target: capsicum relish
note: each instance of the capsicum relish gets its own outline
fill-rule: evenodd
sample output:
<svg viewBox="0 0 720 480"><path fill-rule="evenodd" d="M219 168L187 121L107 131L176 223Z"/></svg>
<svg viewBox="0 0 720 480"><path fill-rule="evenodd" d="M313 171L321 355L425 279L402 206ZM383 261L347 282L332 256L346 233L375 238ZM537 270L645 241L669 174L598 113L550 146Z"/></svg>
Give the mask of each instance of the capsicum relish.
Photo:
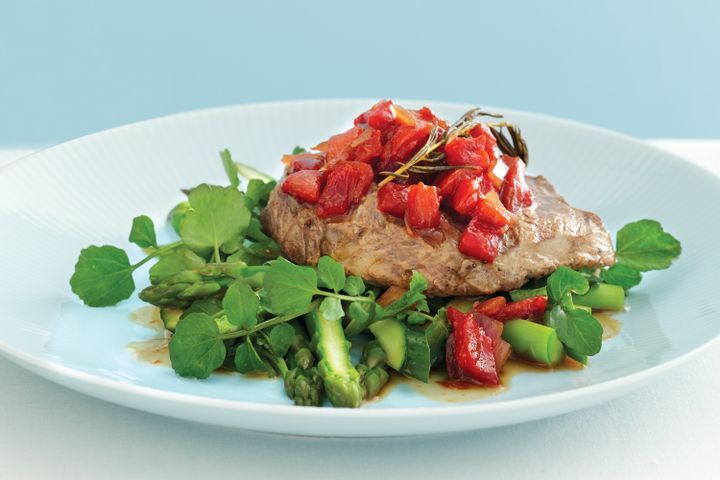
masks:
<svg viewBox="0 0 720 480"><path fill-rule="evenodd" d="M439 150L445 156L439 165L452 168L441 172L410 173L407 178L397 178L378 189L377 208L383 213L404 220L408 234L419 234L428 239L427 233L440 230L443 218L450 218L464 226L457 248L464 254L491 264L498 254L502 238L511 226L517 221L516 212L533 204L533 195L525 180L525 164L518 158L502 154L490 129L480 122L456 135L451 135ZM318 217L325 219L345 216L364 198L373 182L386 177L380 172L392 172L409 160L427 143L433 129L440 138L448 131L449 125L426 107L416 110L405 109L384 99L356 118L353 128L329 138L308 152L283 156L287 175L282 184L282 191L303 202L315 205Z"/></svg>

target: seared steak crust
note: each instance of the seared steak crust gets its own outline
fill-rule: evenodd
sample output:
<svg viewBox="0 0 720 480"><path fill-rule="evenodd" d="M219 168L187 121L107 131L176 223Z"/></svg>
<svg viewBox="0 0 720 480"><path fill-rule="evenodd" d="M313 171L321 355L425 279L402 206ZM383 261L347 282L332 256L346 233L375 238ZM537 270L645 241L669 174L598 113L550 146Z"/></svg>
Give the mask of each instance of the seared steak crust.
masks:
<svg viewBox="0 0 720 480"><path fill-rule="evenodd" d="M360 276L370 284L407 287L413 269L427 276L429 284L428 293L441 296L465 296L486 294L518 288L530 279L548 275L562 264L574 268L611 265L615 260L610 236L597 215L570 207L544 176L526 178L535 195L537 205L519 212L519 222L510 229L493 264L487 264L461 254L456 246L462 229L448 222L443 223L444 241L434 244L408 234L402 221L383 214L376 207L377 198L375 185L351 214L340 221L329 222L318 218L313 207L299 202L276 187L261 218L265 228L282 247L285 255L294 262L302 264L316 264L320 256L327 255L342 263L348 273Z"/></svg>

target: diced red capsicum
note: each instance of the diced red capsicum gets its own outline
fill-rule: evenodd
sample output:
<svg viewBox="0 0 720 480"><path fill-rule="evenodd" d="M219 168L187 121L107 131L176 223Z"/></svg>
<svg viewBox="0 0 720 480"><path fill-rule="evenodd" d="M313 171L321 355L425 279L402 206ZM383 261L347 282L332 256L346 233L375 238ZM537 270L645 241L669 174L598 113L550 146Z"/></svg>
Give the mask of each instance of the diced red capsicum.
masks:
<svg viewBox="0 0 720 480"><path fill-rule="evenodd" d="M465 314L450 306L447 311L448 319L452 326L453 330L447 341L446 348L446 368L451 378L469 381L490 386L497 386L500 382L494 351L493 339L481 326L473 313Z"/></svg>
<svg viewBox="0 0 720 480"><path fill-rule="evenodd" d="M408 197L408 187L394 182L390 182L379 189L377 196L377 207L380 211L394 216L400 218L404 218L407 207Z"/></svg>
<svg viewBox="0 0 720 480"><path fill-rule="evenodd" d="M381 140L381 135L380 131L373 128L366 128L361 135L356 138L350 145L352 150L349 160L364 162L368 163L379 157L383 151L383 146Z"/></svg>
<svg viewBox="0 0 720 480"><path fill-rule="evenodd" d="M290 166L290 171L295 172L303 170L318 170L322 167L324 162L322 154L310 153L307 152L294 155L285 155L283 158L283 162Z"/></svg>
<svg viewBox="0 0 720 480"><path fill-rule="evenodd" d="M331 167L338 162L350 160L353 151L352 144L363 133L364 129L361 127L354 127L344 132L330 137L327 143L327 152L326 161L328 166Z"/></svg>
<svg viewBox="0 0 720 480"><path fill-rule="evenodd" d="M407 197L406 223L412 229L424 229L435 228L440 225L440 210L439 199L436 187L426 185L421 182L409 186Z"/></svg>
<svg viewBox="0 0 720 480"><path fill-rule="evenodd" d="M476 218L472 218L461 235L458 247L459 251L466 255L483 261L487 263L492 263L499 252L500 245L507 228L499 228L490 226Z"/></svg>
<svg viewBox="0 0 720 480"><path fill-rule="evenodd" d="M422 121L417 121L414 125L410 126L406 125L399 126L385 144L379 165L379 171L394 170L398 163L406 161L426 142L432 127L429 123Z"/></svg>
<svg viewBox="0 0 720 480"><path fill-rule="evenodd" d="M495 191L491 191L478 200L474 213L474 217L486 224L495 227L501 228L510 225L516 221L515 216L504 207Z"/></svg>
<svg viewBox="0 0 720 480"><path fill-rule="evenodd" d="M482 178L477 176L461 178L457 182L450 203L454 211L463 216L469 216L473 214L479 201L483 197L481 184Z"/></svg>
<svg viewBox="0 0 720 480"><path fill-rule="evenodd" d="M283 192L295 197L296 199L310 203L317 203L320 198L325 176L325 173L317 170L301 170L287 176L283 182L281 187Z"/></svg>
<svg viewBox="0 0 720 480"><path fill-rule="evenodd" d="M359 125L366 124L375 129L383 130L392 125L396 117L396 113L391 100L382 100L374 105L370 109L359 116L355 120L355 126Z"/></svg>
<svg viewBox="0 0 720 480"><path fill-rule="evenodd" d="M490 164L490 160L484 148L484 139L480 138L455 137L446 144L444 148L447 164L453 166L464 166L468 165L478 167L485 170Z"/></svg>
<svg viewBox="0 0 720 480"><path fill-rule="evenodd" d="M366 163L343 161L337 163L328 175L325 185L320 196L317 208L317 213L320 218L325 218L347 214L356 204L360 202L369 189L374 177L374 173L372 167Z"/></svg>
<svg viewBox="0 0 720 480"><path fill-rule="evenodd" d="M473 311L482 314L499 321L504 322L515 319L541 320L547 308L547 296L541 296L532 297L514 302L507 303L504 297L499 296L480 302L476 302L473 307Z"/></svg>
<svg viewBox="0 0 720 480"><path fill-rule="evenodd" d="M525 165L518 157L505 157L505 161L509 164L508 170L504 178L500 194L500 198L505 207L512 212L516 212L522 208L531 206L535 200L532 191L526 182L525 173Z"/></svg>
<svg viewBox="0 0 720 480"><path fill-rule="evenodd" d="M494 136L487 125L478 124L469 131L470 135L481 142L484 150L488 156L491 163L496 159L494 146L496 146L497 142Z"/></svg>

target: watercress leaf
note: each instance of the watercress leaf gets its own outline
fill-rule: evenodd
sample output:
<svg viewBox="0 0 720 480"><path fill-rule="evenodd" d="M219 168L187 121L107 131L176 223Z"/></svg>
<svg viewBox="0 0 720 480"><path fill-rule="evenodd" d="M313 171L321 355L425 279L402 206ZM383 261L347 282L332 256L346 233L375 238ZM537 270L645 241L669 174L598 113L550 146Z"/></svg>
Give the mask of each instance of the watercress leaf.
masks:
<svg viewBox="0 0 720 480"><path fill-rule="evenodd" d="M565 351L567 355L571 358L584 365L588 365L588 356L579 353L567 346L565 346Z"/></svg>
<svg viewBox="0 0 720 480"><path fill-rule="evenodd" d="M234 240L240 236L244 236L249 224L251 214L245 204L243 194L236 189L201 184L190 192L189 200L192 210L187 212L180 225L180 237L190 249L201 255L206 255L211 252L218 252L223 245Z"/></svg>
<svg viewBox="0 0 720 480"><path fill-rule="evenodd" d="M295 146L293 150L292 149L292 154L295 155L306 152L306 149L300 146Z"/></svg>
<svg viewBox="0 0 720 480"><path fill-rule="evenodd" d="M664 231L660 223L656 221L644 219L626 225L618 231L616 241L616 254L617 262L623 265L637 270L641 272L668 268L674 260L678 258L681 252L681 243L670 234Z"/></svg>
<svg viewBox="0 0 720 480"><path fill-rule="evenodd" d="M347 314L350 320L344 331L346 337L357 335L365 331L373 319L374 317L376 307L380 307L375 303L354 301L349 304Z"/></svg>
<svg viewBox="0 0 720 480"><path fill-rule="evenodd" d="M180 231L180 225L185 216L191 209L190 205L187 201L183 201L176 205L168 214L168 218L174 231L179 235Z"/></svg>
<svg viewBox="0 0 720 480"><path fill-rule="evenodd" d="M258 296L247 283L240 281L234 281L228 288L222 302L223 307L227 315L228 321L232 324L244 330L251 330L257 323L257 315L260 304L260 300Z"/></svg>
<svg viewBox="0 0 720 480"><path fill-rule="evenodd" d="M555 306L550 312L549 319L550 326L554 328L561 342L572 349L575 354L591 356L596 354L601 350L603 329L601 325L589 312L579 309L566 310L559 306Z"/></svg>
<svg viewBox="0 0 720 480"><path fill-rule="evenodd" d="M385 308L384 315L390 316L394 316L401 312L421 302L425 302L425 297L424 292L427 288L428 284L427 279L420 273L414 270L412 276L408 291L403 294L400 298ZM427 303L420 303L423 308L427 309Z"/></svg>
<svg viewBox="0 0 720 480"><path fill-rule="evenodd" d="M180 316L180 320L193 313L203 313L212 317L213 316L222 310L222 305L219 299L215 298L202 298L204 299L195 300L189 307L184 310Z"/></svg>
<svg viewBox="0 0 720 480"><path fill-rule="evenodd" d="M191 377L203 379L208 377L212 372L223 364L226 356L226 347L220 336L220 332L216 323L211 317L203 313L192 313L178 323L169 345L169 350L172 367L178 374L184 377Z"/></svg>
<svg viewBox="0 0 720 480"><path fill-rule="evenodd" d="M231 152L227 148L220 152L221 161L222 161L224 169L229 181L231 186L235 188L239 187L240 183L236 166L232 159Z"/></svg>
<svg viewBox="0 0 720 480"><path fill-rule="evenodd" d="M157 248L157 242L155 228L152 220L148 216L142 215L133 219L131 231L129 237L129 241L137 245L142 248L147 248L152 247Z"/></svg>
<svg viewBox="0 0 720 480"><path fill-rule="evenodd" d="M363 294L366 288L364 283L361 277L353 275L346 277L345 284L343 288L344 292L352 296L359 296Z"/></svg>
<svg viewBox="0 0 720 480"><path fill-rule="evenodd" d="M267 236L264 232L260 221L258 217L253 216L250 221L247 233L247 237L252 240L260 242L271 240L271 237Z"/></svg>
<svg viewBox="0 0 720 480"><path fill-rule="evenodd" d="M262 360L254 347L250 338L247 338L243 343L238 346L236 350L234 363L237 371L244 374L249 373L268 373L272 372L272 368Z"/></svg>
<svg viewBox="0 0 720 480"><path fill-rule="evenodd" d="M151 267L149 272L150 278L152 284L158 284L184 271L196 270L206 264L205 260L189 249L181 247L168 254L161 257L156 264Z"/></svg>
<svg viewBox="0 0 720 480"><path fill-rule="evenodd" d="M323 288L332 290L337 293L344 288L346 279L344 267L329 256L321 256L317 264L318 276L318 285Z"/></svg>
<svg viewBox="0 0 720 480"><path fill-rule="evenodd" d="M268 339L270 346L275 354L279 357L284 357L293 341L295 334L295 330L292 325L285 323L274 326L268 334Z"/></svg>
<svg viewBox="0 0 720 480"><path fill-rule="evenodd" d="M264 181L260 179L250 179L246 189L246 196L248 207L252 209L257 206L263 206L267 204L270 194L276 185L276 181Z"/></svg>
<svg viewBox="0 0 720 480"><path fill-rule="evenodd" d="M278 258L265 274L263 285L264 294L262 298L265 308L276 315L285 315L304 311L309 308L313 295L317 293L317 274L313 268L296 265L283 258Z"/></svg>
<svg viewBox="0 0 720 480"><path fill-rule="evenodd" d="M265 261L276 258L281 255L281 246L271 238L262 242L246 242L242 248L249 254L257 257L265 259Z"/></svg>
<svg viewBox="0 0 720 480"><path fill-rule="evenodd" d="M425 330L425 334L430 350L430 357L431 365L442 360L447 338L450 333L450 326L446 317L446 308L439 309L433 320Z"/></svg>
<svg viewBox="0 0 720 480"><path fill-rule="evenodd" d="M555 304L561 303L571 293L575 293L581 295L585 294L589 289L589 284L586 278L581 274L565 266L560 266L553 274L548 277L547 282L547 290L550 301Z"/></svg>
<svg viewBox="0 0 720 480"><path fill-rule="evenodd" d="M129 259L125 251L113 246L106 245L104 246L90 246L81 251L72 276L70 280L71 290L87 305L93 307L111 306L131 296L135 288L132 274L134 267L130 265Z"/></svg>
<svg viewBox="0 0 720 480"><path fill-rule="evenodd" d="M621 264L615 264L606 270L602 270L600 274L602 281L609 284L617 285L627 290L639 284L642 279L642 275L639 271Z"/></svg>
<svg viewBox="0 0 720 480"><path fill-rule="evenodd" d="M319 308L320 313L328 320L338 320L342 318L345 314L342 307L341 302L339 299L332 297L326 297L321 301Z"/></svg>
<svg viewBox="0 0 720 480"><path fill-rule="evenodd" d="M243 262L248 265L253 266L261 265L267 262L269 259L259 256L255 255L251 253L243 246L241 248L226 259L227 262Z"/></svg>

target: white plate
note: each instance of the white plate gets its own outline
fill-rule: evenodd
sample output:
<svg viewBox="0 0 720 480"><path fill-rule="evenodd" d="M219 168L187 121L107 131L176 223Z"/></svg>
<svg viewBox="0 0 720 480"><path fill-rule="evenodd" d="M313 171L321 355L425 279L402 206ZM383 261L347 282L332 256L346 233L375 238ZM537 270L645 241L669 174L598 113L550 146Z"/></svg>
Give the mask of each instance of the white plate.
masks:
<svg viewBox="0 0 720 480"><path fill-rule="evenodd" d="M179 378L168 368L137 360L127 344L154 337L156 332L129 319L143 305L135 298L112 308L94 309L82 306L71 293L67 282L80 249L89 244L116 244L142 255L126 243L132 217L145 212L161 224L169 208L182 197L178 189L204 182L226 183L216 152L229 147L236 158L274 175L280 174L280 156L297 145L311 145L349 126L355 115L372 104L372 100L335 100L255 104L181 114L113 129L56 146L11 164L0 171L0 266L0 351L15 362L55 382L102 399L146 411L200 422L278 433L344 436L383 436L461 431L522 422L579 409L620 395L695 354L718 338L720 302L713 268L720 264L717 243L720 233L714 210L720 203L720 179L680 159L628 137L600 129L548 117L498 109L523 128L530 150L530 174L544 173L573 205L599 213L612 232L630 220L655 218L683 242L683 256L670 270L649 274L629 298L630 311L618 316L623 328L585 370L516 374L503 392L485 398L450 404L421 394L407 384L399 385L381 400L358 410L292 407L279 382L246 379L238 375L215 375L205 382ZM423 101L448 120L457 117L472 106ZM135 274L139 289L146 283L145 271Z"/></svg>

